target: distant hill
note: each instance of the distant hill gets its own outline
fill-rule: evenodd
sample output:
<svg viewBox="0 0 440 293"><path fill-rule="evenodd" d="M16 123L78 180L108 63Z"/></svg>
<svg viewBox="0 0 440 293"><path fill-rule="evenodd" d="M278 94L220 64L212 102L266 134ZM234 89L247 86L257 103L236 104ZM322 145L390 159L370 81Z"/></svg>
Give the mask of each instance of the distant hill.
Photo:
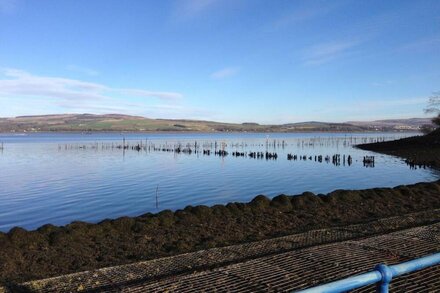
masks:
<svg viewBox="0 0 440 293"><path fill-rule="evenodd" d="M373 131L387 131L418 130L421 125L430 123L429 119L418 118L394 120L384 120L368 122L360 122L332 123L311 121L309 122L293 123L276 125L261 125L257 123L249 122L240 124L194 120L152 119L143 117L117 114L96 115L92 114L56 114L54 115L26 116L21 116L13 118L0 118L0 132L31 132L54 131L127 131L164 132L168 131L177 132L291 132L318 131L338 132Z"/></svg>
<svg viewBox="0 0 440 293"><path fill-rule="evenodd" d="M420 129L420 127L424 125L428 125L432 124L431 119L427 118L411 118L407 119L399 119L379 120L367 122L351 121L347 122L348 124L359 126L371 128L377 128L381 129L386 128L390 128L398 130L415 130Z"/></svg>

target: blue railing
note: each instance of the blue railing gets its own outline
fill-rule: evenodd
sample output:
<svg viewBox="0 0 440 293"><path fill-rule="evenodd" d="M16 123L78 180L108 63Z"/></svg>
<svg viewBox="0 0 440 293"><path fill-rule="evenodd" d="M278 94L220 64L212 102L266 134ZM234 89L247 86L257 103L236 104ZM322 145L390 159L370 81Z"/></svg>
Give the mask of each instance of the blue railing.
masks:
<svg viewBox="0 0 440 293"><path fill-rule="evenodd" d="M316 293L320 292L331 293L344 292L377 283L377 292L386 293L389 291L389 285L393 278L409 273L440 264L440 252L432 255L427 256L399 264L389 266L382 264L377 265L373 271L355 276L350 277L340 280L300 291L302 293Z"/></svg>

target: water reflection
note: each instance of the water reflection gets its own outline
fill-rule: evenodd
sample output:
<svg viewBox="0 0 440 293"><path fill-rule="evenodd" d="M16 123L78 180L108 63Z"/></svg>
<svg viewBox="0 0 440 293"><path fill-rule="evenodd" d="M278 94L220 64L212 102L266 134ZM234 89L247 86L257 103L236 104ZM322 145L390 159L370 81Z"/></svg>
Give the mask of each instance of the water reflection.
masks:
<svg viewBox="0 0 440 293"><path fill-rule="evenodd" d="M65 224L75 220L95 221L127 215L131 216L168 209L179 209L189 205L210 205L238 201L248 201L260 193L271 197L280 194L299 194L303 192L326 193L336 189L359 189L377 187L388 187L438 179L438 172L427 167L413 166L400 159L353 148L354 144L389 140L407 136L412 134L331 134L325 133L275 134L128 134L98 133L90 135L72 134L33 134L25 136L0 135L0 141L4 142L0 158L0 230L7 230L16 225L31 229L47 223Z"/></svg>

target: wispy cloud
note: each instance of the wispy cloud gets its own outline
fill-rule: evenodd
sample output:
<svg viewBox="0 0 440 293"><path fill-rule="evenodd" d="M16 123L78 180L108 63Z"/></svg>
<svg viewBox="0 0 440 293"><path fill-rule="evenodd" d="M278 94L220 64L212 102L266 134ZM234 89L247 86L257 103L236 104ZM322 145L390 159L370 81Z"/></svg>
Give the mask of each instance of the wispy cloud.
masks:
<svg viewBox="0 0 440 293"><path fill-rule="evenodd" d="M402 9L394 9L392 10L385 10L379 13L360 18L349 25L337 30L335 34L331 36L332 32L324 36L327 38L332 37L330 41L313 44L304 50L302 60L303 64L307 66L315 66L331 62L342 57L346 57L354 55L365 57L369 45L365 51L363 45L369 43L373 44L379 38L384 37L388 34L395 33L395 28L401 26L402 18ZM329 13L333 10L342 6L341 1L339 5L329 8L324 5L316 10L305 10L293 19L297 21L321 16L316 13ZM383 54L383 51L376 51L368 54L373 55ZM344 4L350 3L346 1Z"/></svg>
<svg viewBox="0 0 440 293"><path fill-rule="evenodd" d="M11 13L15 12L18 6L18 0L0 0L0 13L5 14L11 14Z"/></svg>
<svg viewBox="0 0 440 293"><path fill-rule="evenodd" d="M178 18L185 19L197 16L198 15L213 8L217 4L222 1L218 0L178 0L180 1L176 1L175 8L175 14Z"/></svg>
<svg viewBox="0 0 440 293"><path fill-rule="evenodd" d="M421 107L427 103L427 97L418 97L414 98L395 99L369 100L365 100L353 102L336 106L326 107L319 111L322 114L332 114L339 115L344 114L355 115L367 115L384 110L388 112L393 110L400 111L401 107L410 106L419 106ZM423 114L421 110L420 115Z"/></svg>
<svg viewBox="0 0 440 293"><path fill-rule="evenodd" d="M215 111L197 107L187 107L182 105L178 105L160 104L161 105L156 105L146 108L142 114L148 117L170 119L170 118L175 119L189 119L212 120L216 120L219 113L215 112Z"/></svg>
<svg viewBox="0 0 440 293"><path fill-rule="evenodd" d="M203 108L191 107L178 104L166 104L146 105L142 103L134 103L119 101L114 101L108 104L94 103L60 103L60 106L64 109L66 113L85 113L104 114L113 113L142 116L151 118L168 119L189 119L212 120L218 113L211 110L207 110Z"/></svg>
<svg viewBox="0 0 440 293"><path fill-rule="evenodd" d="M277 19L272 23L270 27L275 30L288 26L315 19L321 17L330 13L340 7L342 3L341 1L306 1L304 5L297 6L292 10L284 14Z"/></svg>
<svg viewBox="0 0 440 293"><path fill-rule="evenodd" d="M408 51L415 52L413 51L423 52L425 51L434 49L438 51L438 49L440 46L440 35L434 35L436 36L432 36L425 38L423 38L403 45L398 49L401 51Z"/></svg>
<svg viewBox="0 0 440 293"><path fill-rule="evenodd" d="M35 76L25 71L14 69L4 69L3 72L8 79L0 79L0 96L26 96L43 97L68 100L97 100L105 98L103 92L110 90L109 88L104 85L76 80L57 77Z"/></svg>
<svg viewBox="0 0 440 293"><path fill-rule="evenodd" d="M173 92L169 92L149 91L141 89L126 89L114 88L101 84L72 79L57 77L40 76L34 75L22 70L12 69L4 69L3 72L8 79L0 79L0 96L37 96L57 99L72 100L97 100L107 98L106 94L114 94L131 95L150 98L157 98L163 100L174 100L182 98L182 94Z"/></svg>
<svg viewBox="0 0 440 293"><path fill-rule="evenodd" d="M125 95L129 95L141 97L157 97L164 100L177 100L183 97L183 95L179 93L171 92L160 92L150 91L138 89L114 89L112 90L117 91Z"/></svg>
<svg viewBox="0 0 440 293"><path fill-rule="evenodd" d="M215 80L224 79L233 76L239 73L240 69L239 67L228 67L214 72L209 76L213 79L217 79Z"/></svg>
<svg viewBox="0 0 440 293"><path fill-rule="evenodd" d="M68 65L67 68L70 71L79 73L91 76L95 76L99 75L99 72L93 69L85 67L83 67L75 65Z"/></svg>
<svg viewBox="0 0 440 293"><path fill-rule="evenodd" d="M134 88L115 88L102 84L58 77L39 76L19 69L0 69L0 75L4 74L4 78L0 78L0 116L34 115L60 113L91 113L98 114L117 113L144 116L154 118L199 119L210 120L218 114L207 109L188 106L182 103L183 94L175 92L160 92ZM130 99L135 96L145 99Z"/></svg>
<svg viewBox="0 0 440 293"><path fill-rule="evenodd" d="M71 109L84 110L85 112L94 111L95 113L102 112L107 112L111 109L120 112L137 112L148 104L149 106L156 101L163 103L175 103L181 99L184 95L174 92L148 91L148 90L132 88L114 88L102 84L58 77L41 76L35 75L25 71L16 69L3 69L2 71L5 78L0 79L0 98L9 105L16 105L15 100L26 101L33 101L38 100L42 104L40 108L49 107L59 107L63 109ZM147 98L141 101L146 103L135 104L127 102L132 96Z"/></svg>
<svg viewBox="0 0 440 293"><path fill-rule="evenodd" d="M318 116L317 120L337 121L341 122L350 121L365 121L398 118L411 118L424 116L423 109L427 102L427 97L413 97L415 98L387 99L370 99L372 100L367 99L355 101L341 102L317 106L313 114Z"/></svg>
<svg viewBox="0 0 440 293"><path fill-rule="evenodd" d="M427 99L426 97L423 97L419 98L408 98L404 99L384 100L378 100L366 101L358 103L357 106L361 109L366 110L370 110L388 108L398 106L419 105L425 104L427 103Z"/></svg>
<svg viewBox="0 0 440 293"><path fill-rule="evenodd" d="M303 60L304 65L311 66L316 65L320 65L334 60L348 53L353 49L363 43L363 40L358 39L354 39L342 40L315 45L305 50Z"/></svg>
<svg viewBox="0 0 440 293"><path fill-rule="evenodd" d="M385 81L380 81L372 82L371 85L375 87L383 87L391 85L393 85L395 82L391 80L383 80Z"/></svg>

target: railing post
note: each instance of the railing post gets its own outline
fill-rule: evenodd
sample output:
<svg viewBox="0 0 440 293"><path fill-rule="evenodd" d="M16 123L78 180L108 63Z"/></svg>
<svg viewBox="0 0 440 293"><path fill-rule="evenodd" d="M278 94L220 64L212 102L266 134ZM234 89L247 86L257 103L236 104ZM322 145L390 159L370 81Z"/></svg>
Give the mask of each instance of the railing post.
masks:
<svg viewBox="0 0 440 293"><path fill-rule="evenodd" d="M393 277L393 275L392 271L387 265L383 264L380 264L375 267L375 270L379 271L382 276L382 277L381 281L377 283L376 290L376 292L381 293L388 293L389 291L389 285Z"/></svg>
<svg viewBox="0 0 440 293"><path fill-rule="evenodd" d="M361 274L314 287L296 292L308 293L327 292L327 293L346 292L366 286L376 284L376 292L381 293L389 293L389 286L392 279L399 276L417 271L440 264L440 252L437 253L409 261L402 263L389 266L382 264L377 265L374 270L363 274Z"/></svg>

